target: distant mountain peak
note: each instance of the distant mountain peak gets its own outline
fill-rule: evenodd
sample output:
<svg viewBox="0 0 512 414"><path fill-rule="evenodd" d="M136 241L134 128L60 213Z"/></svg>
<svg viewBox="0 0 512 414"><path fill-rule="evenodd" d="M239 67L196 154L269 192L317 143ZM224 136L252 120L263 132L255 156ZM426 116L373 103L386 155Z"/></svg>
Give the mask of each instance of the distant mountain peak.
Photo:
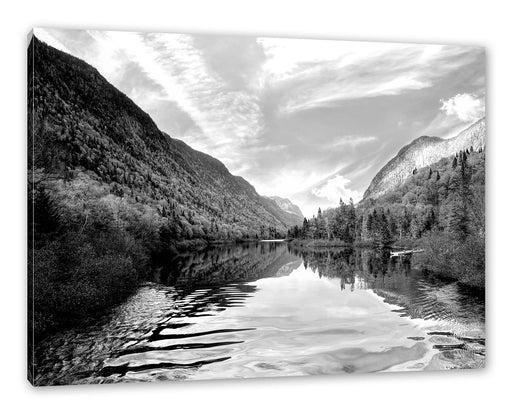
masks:
<svg viewBox="0 0 512 414"><path fill-rule="evenodd" d="M277 196L269 196L268 198L274 201L282 210L286 212L297 216L301 219L305 218L304 217L299 207L296 205L290 200L289 199Z"/></svg>
<svg viewBox="0 0 512 414"><path fill-rule="evenodd" d="M395 188L405 181L405 179L411 175L415 169L421 168L432 164L446 157L453 156L461 150L471 149L478 150L485 147L486 128L485 117L484 117L453 137L448 139L432 136L422 136L415 139L400 149L396 156L391 159L374 177L364 195L363 199L376 198Z"/></svg>

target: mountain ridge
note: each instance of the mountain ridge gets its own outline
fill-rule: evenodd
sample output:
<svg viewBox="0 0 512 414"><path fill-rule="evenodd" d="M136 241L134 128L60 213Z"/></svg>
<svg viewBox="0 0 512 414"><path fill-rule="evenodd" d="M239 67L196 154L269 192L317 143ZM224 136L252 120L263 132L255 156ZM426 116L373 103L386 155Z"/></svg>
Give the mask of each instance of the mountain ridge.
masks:
<svg viewBox="0 0 512 414"><path fill-rule="evenodd" d="M430 165L446 157L453 156L461 150L470 149L472 146L475 151L485 148L486 125L485 116L453 137L448 139L432 136L422 136L415 139L400 149L396 156L386 163L373 178L363 196L363 200L371 198L377 198L400 185L417 169Z"/></svg>

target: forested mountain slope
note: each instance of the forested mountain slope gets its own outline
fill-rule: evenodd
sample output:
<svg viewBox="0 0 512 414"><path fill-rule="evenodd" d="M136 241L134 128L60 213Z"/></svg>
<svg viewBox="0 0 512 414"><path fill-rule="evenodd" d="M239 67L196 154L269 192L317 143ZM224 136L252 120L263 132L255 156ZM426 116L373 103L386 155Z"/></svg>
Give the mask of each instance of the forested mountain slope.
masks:
<svg viewBox="0 0 512 414"><path fill-rule="evenodd" d="M371 182L364 195L364 199L372 198L376 198L395 188L406 180L412 174L415 169L421 168L432 164L446 157L450 157L462 150L463 151L472 149L477 151L485 147L486 125L484 117L456 136L447 140L436 137L423 136L416 139L401 149L396 156L392 159L379 171Z"/></svg>
<svg viewBox="0 0 512 414"><path fill-rule="evenodd" d="M32 72L29 77L30 119L33 136L29 136L29 147L35 150L29 153L29 165L34 165L36 171L51 176L53 194L60 194L63 202L80 214L80 207L75 201L79 198L85 199L88 206L110 194L110 201L127 205L143 214L154 214L168 224L174 238L239 239L245 237L260 237L261 233L278 232L300 222L301 218L280 208L273 200L259 195L251 184L240 177L233 176L219 160L193 149L180 140L174 139L159 130L151 118L132 101L103 78L97 70L83 61L53 48L33 37L30 48L29 59L33 59Z"/></svg>

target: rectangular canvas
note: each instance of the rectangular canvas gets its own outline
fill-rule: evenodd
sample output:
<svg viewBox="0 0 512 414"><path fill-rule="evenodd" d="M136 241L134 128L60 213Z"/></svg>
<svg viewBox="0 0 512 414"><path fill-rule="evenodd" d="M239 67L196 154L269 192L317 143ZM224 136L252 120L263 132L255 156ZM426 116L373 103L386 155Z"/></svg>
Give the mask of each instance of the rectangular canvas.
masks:
<svg viewBox="0 0 512 414"><path fill-rule="evenodd" d="M155 33L39 28L30 33L28 49L28 378L36 386L214 379L465 369L485 366L485 197L486 98L485 49L474 46L368 42L224 35Z"/></svg>

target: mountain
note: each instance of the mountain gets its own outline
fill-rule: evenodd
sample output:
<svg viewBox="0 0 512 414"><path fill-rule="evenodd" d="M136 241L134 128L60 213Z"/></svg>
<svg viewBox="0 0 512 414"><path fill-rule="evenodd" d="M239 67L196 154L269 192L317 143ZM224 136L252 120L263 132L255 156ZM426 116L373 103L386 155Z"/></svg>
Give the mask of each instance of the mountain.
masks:
<svg viewBox="0 0 512 414"><path fill-rule="evenodd" d="M364 194L363 199L376 198L395 188L405 181L405 179L411 175L415 169L421 168L432 164L446 157L452 157L461 150L470 149L472 146L475 151L485 148L486 126L485 117L478 121L454 137L449 139L444 139L437 137L423 136L416 139L401 149L396 156L387 163L377 174L373 179Z"/></svg>
<svg viewBox="0 0 512 414"><path fill-rule="evenodd" d="M48 184L54 197L83 216L86 203L94 210L99 202L118 205L141 218L150 216L169 223L173 237L186 239L203 238L216 239L258 237L265 231L284 231L302 220L296 212L284 210L274 200L260 196L252 185L241 177L232 175L220 161L204 153L195 150L182 141L171 137L159 130L153 120L129 98L113 86L93 67L81 60L47 45L33 36L29 48L29 98L28 102L29 122L29 164L37 173L52 178Z"/></svg>
<svg viewBox="0 0 512 414"><path fill-rule="evenodd" d="M280 197L278 196L270 196L268 198L274 201L281 209L287 213L292 214L299 217L301 221L302 221L304 217L299 207L291 202L289 199Z"/></svg>

